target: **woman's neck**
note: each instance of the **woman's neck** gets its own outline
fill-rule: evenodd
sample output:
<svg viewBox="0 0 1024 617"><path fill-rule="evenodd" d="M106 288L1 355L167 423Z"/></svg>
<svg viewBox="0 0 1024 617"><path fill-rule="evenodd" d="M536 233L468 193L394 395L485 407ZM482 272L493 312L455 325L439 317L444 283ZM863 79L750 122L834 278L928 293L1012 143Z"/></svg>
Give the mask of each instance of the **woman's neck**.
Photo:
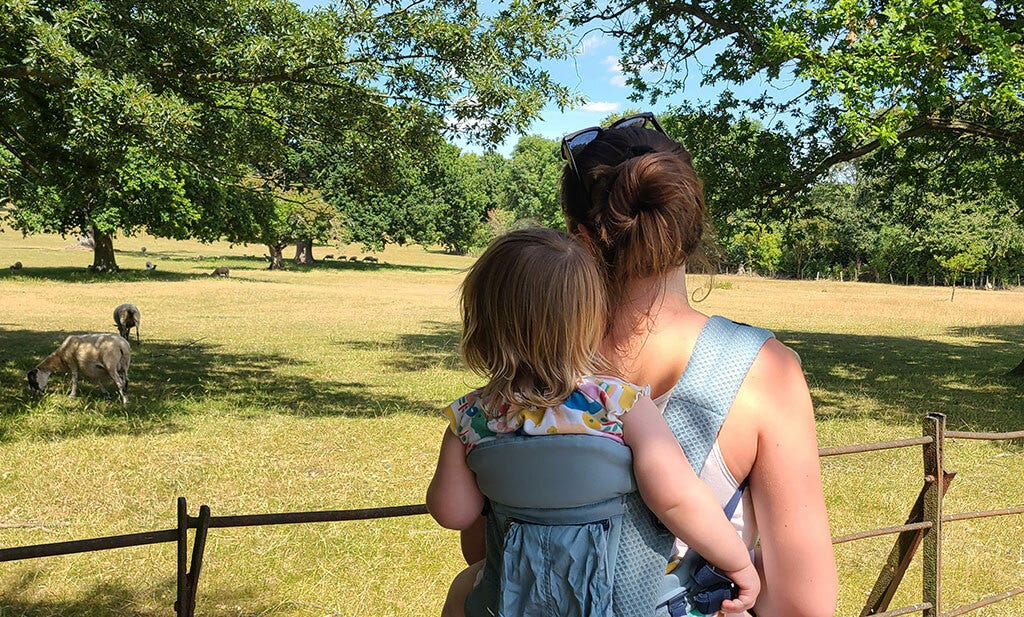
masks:
<svg viewBox="0 0 1024 617"><path fill-rule="evenodd" d="M660 393L660 382L674 382L677 363L685 360L688 354L668 353L667 345L674 349L686 338L685 333L691 330L699 331L706 317L689 306L685 270L680 268L665 276L638 280L627 286L619 307L613 307L612 326L602 345L602 353L612 364L618 373L626 378L654 386L656 393Z"/></svg>

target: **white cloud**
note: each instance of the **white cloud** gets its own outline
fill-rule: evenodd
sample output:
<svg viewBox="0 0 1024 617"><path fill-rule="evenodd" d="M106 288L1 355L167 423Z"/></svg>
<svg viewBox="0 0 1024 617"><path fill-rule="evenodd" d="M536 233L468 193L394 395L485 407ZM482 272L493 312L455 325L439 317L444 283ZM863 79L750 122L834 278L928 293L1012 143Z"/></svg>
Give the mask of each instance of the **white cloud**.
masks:
<svg viewBox="0 0 1024 617"><path fill-rule="evenodd" d="M608 68L609 72L616 73L622 73L622 67L618 57L609 55L607 56L603 62Z"/></svg>
<svg viewBox="0 0 1024 617"><path fill-rule="evenodd" d="M599 113L610 113L619 109L621 103L609 102L590 102L582 106L581 109L585 111Z"/></svg>
<svg viewBox="0 0 1024 617"><path fill-rule="evenodd" d="M609 55L604 59L603 64L608 67L608 71L611 75L608 83L617 87L626 87L626 79L623 73L623 69L618 57Z"/></svg>
<svg viewBox="0 0 1024 617"><path fill-rule="evenodd" d="M584 55L604 44L605 41L600 34L595 33L587 36L582 40L575 50L575 55L580 56Z"/></svg>

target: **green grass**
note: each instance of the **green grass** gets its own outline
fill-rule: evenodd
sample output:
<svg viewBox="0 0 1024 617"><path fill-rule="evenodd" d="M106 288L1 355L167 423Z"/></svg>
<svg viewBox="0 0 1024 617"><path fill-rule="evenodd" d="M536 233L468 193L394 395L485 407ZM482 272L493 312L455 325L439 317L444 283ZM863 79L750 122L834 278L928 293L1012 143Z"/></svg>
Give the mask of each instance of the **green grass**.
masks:
<svg viewBox="0 0 1024 617"><path fill-rule="evenodd" d="M24 238L0 232L0 267L22 260L21 270L0 272L0 546L25 545L173 527L175 497L187 496L192 514L205 502L215 515L366 507L421 503L444 425L436 410L478 382L461 367L455 350L458 333L455 292L470 259L411 248L389 248L378 263L333 261L281 272L266 272L262 248L130 238L116 240L122 273L102 277L86 273L91 253L66 248L72 241L49 236ZM952 429L1009 430L1024 428L1024 383L1001 377L1024 356L1024 293L960 290L951 304L948 289L719 277L702 310L769 327L802 355L818 414L821 446L918 436L923 413L944 412ZM422 517L376 521L211 530L197 602L203 615L436 615L450 578L461 568L456 536ZM167 544L4 564L0 569L0 615L171 615L174 596L174 546ZM68 376L56 374L46 398L29 395L24 375L69 333L113 330L112 307L129 300L142 308L142 346L134 348L128 413L86 384L78 400L67 399ZM824 459L823 470L834 535L902 522L921 484L920 449ZM1024 576L1024 519L1018 516L948 524L943 556L946 609L1019 585ZM946 501L949 513L1024 504L1024 454L1019 443L956 442L948 447L947 466L959 472ZM839 615L856 615L893 539L881 538L837 547L842 585ZM920 571L916 563L893 606L919 601ZM1024 613L1020 597L971 614L1016 615ZM220 264L232 268L228 280L205 275ZM355 247L321 247L315 252L354 255Z"/></svg>

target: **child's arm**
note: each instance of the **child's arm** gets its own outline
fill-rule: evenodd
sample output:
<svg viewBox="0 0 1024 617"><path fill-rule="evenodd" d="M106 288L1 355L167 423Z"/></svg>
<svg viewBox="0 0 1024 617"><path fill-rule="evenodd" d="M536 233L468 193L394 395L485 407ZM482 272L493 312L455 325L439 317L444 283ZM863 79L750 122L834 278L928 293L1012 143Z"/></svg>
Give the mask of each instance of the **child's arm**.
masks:
<svg viewBox="0 0 1024 617"><path fill-rule="evenodd" d="M740 612L752 607L760 588L759 577L751 562L747 549L724 513L722 507L707 486L695 475L675 437L658 409L648 397L642 396L629 412L622 415L624 442L632 448L634 474L644 501L673 534L731 578L740 588L739 598L722 603L725 612Z"/></svg>
<svg viewBox="0 0 1024 617"><path fill-rule="evenodd" d="M440 525L447 528L461 530L470 528L479 518L483 509L484 498L477 485L475 475L467 465L465 457L465 448L456 435L446 428L440 451L436 470L427 491L426 504L429 512Z"/></svg>

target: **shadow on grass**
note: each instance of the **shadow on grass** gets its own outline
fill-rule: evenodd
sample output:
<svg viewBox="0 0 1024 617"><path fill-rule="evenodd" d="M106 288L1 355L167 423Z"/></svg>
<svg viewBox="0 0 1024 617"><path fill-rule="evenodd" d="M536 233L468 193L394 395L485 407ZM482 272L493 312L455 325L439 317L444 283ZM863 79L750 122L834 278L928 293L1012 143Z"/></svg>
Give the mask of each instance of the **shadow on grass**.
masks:
<svg viewBox="0 0 1024 617"><path fill-rule="evenodd" d="M286 268L291 271L305 272L321 270L362 271L396 271L419 272L459 272L462 268L451 266L435 266L400 264L395 264L387 262L374 262L339 260L319 260L313 264L305 265L286 262Z"/></svg>
<svg viewBox="0 0 1024 617"><path fill-rule="evenodd" d="M93 273L82 267L63 266L49 267L25 267L16 271L5 268L0 269L0 280L15 282L19 280L56 282L86 284L92 283L177 282L209 278L214 268L221 266L228 266L233 271L268 271L266 259L252 257L203 257L183 256L153 262L157 266L155 270L125 268L115 273ZM461 268L454 267L396 264L381 262L355 262L327 260L304 265L286 262L286 272L348 271L387 272L460 272ZM202 268L204 272L177 272L161 268L161 264L168 263L185 264L195 268Z"/></svg>
<svg viewBox="0 0 1024 617"><path fill-rule="evenodd" d="M0 328L0 441L9 441L25 434L61 439L83 434L138 434L176 430L176 418L193 410L214 408L255 416L272 413L306 416L378 417L400 412L431 413L437 402L377 392L375 387L359 382L334 381L301 374L311 363L278 354L230 353L201 339L187 342L144 340L141 346L133 346L128 393L130 401L126 412L116 400L105 400L94 385L80 378L78 400L66 398L71 378L65 373L54 373L46 395L40 398L28 391L26 373L53 351L70 332L7 330ZM34 429L22 426L35 422Z"/></svg>
<svg viewBox="0 0 1024 617"><path fill-rule="evenodd" d="M402 372L413 372L431 369L441 369L456 370L462 368L463 364L459 352L459 345L461 334L461 326L448 322L429 321L424 323L425 333L412 333L400 334L395 342L384 343L361 340L340 341L346 348L358 351L373 351L388 348L392 353L382 361L391 369Z"/></svg>
<svg viewBox="0 0 1024 617"><path fill-rule="evenodd" d="M22 573L14 580L0 588L0 616L37 617L79 617L85 615L93 617L154 617L174 614L175 584L174 578L164 578L155 587L141 582L137 589L118 583L100 583L78 592L74 598L37 600L36 580L42 577L45 581L45 569L37 568ZM275 605L257 603L250 591L218 589L200 589L197 599L197 612L202 615L239 617L239 615L274 615Z"/></svg>
<svg viewBox="0 0 1024 617"><path fill-rule="evenodd" d="M83 383L78 400L67 400L68 375L55 374L48 394L40 399L28 391L25 373L59 345L68 332L7 330L0 323L0 441L10 441L25 435L64 438L84 434L139 434L177 430L177 420L184 415L224 410L254 418L268 413L307 416L380 417L402 412L432 414L437 402L408 394L398 394L367 383L319 378L312 363L281 354L234 353L204 341L171 341L147 340L134 348L127 414L116 401L103 400L94 385ZM1024 327L998 326L949 331L952 341L935 341L904 337L781 331L776 335L800 353L820 418L854 419L869 418L889 426L917 426L923 413L945 412L950 429L1005 431L1024 429L1024 379L1003 376L1024 357ZM458 353L459 326L450 322L427 322L420 332L399 335L394 342L342 341L337 343L355 351L384 351L379 362L382 369L404 374L433 369L456 370L462 366Z"/></svg>
<svg viewBox="0 0 1024 617"><path fill-rule="evenodd" d="M776 333L778 338L800 353L819 417L848 419L871 418L885 424L919 425L921 416L930 412L945 413L950 430L1013 431L1024 429L1024 379L1004 376L1024 357L1024 326L995 326L952 330L950 336L962 338L964 342L941 342L904 337L781 331Z"/></svg>
<svg viewBox="0 0 1024 617"><path fill-rule="evenodd" d="M82 267L25 267L16 271L11 271L7 269L0 270L0 279L15 281L19 279L71 283L100 283L154 281L165 282L179 282L203 277L199 274L186 273L167 271L158 269L153 271L142 269L124 269L114 273L93 273Z"/></svg>

